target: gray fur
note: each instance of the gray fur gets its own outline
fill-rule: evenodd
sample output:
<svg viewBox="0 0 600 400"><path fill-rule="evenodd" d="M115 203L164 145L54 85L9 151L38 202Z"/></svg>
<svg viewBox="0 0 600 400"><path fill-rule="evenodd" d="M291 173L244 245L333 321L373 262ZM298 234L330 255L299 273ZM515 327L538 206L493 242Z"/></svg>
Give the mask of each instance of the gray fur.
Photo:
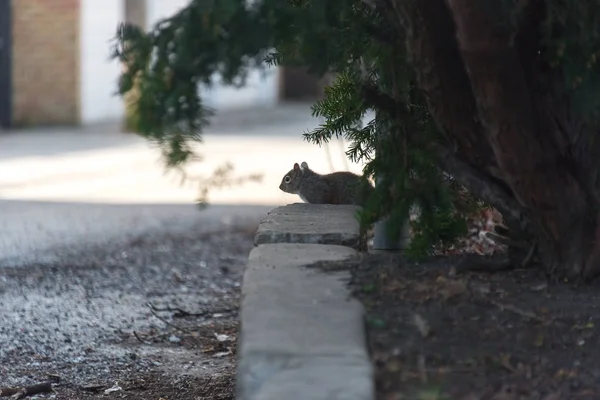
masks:
<svg viewBox="0 0 600 400"><path fill-rule="evenodd" d="M306 162L302 162L299 166L296 162L293 168L283 176L279 189L285 192L299 195L305 202L313 204L342 204L363 205L368 196L373 189L372 185L361 176L345 171L322 175L311 170ZM288 182L285 181L289 178Z"/></svg>

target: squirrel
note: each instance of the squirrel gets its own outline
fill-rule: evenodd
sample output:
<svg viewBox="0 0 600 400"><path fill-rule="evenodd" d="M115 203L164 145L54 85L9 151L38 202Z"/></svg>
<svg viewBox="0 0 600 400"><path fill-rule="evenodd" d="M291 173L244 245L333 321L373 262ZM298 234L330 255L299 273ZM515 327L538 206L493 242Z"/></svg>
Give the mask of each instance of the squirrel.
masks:
<svg viewBox="0 0 600 400"><path fill-rule="evenodd" d="M347 171L343 171L322 175L315 172L309 168L307 162L302 162L301 165L294 163L293 168L283 176L279 189L283 191L292 194L297 194L305 203L316 204L335 204L340 205L344 204L364 206L364 204L374 189L370 182L363 177Z"/></svg>

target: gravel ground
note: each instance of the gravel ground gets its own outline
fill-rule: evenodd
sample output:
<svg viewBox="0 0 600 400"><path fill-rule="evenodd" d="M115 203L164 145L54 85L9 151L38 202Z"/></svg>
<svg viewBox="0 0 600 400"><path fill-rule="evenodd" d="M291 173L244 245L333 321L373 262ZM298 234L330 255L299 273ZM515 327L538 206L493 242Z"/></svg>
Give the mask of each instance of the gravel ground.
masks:
<svg viewBox="0 0 600 400"><path fill-rule="evenodd" d="M209 231L200 212L192 218L185 213L185 221L130 235L126 239L91 243L82 242L75 247L46 249L53 257L36 256L37 261L11 262L0 267L0 388L30 385L51 379L58 380L53 393L41 395L58 399L118 398L129 399L233 399L237 311L242 273L258 221L265 214L261 212L238 223L211 222Z"/></svg>

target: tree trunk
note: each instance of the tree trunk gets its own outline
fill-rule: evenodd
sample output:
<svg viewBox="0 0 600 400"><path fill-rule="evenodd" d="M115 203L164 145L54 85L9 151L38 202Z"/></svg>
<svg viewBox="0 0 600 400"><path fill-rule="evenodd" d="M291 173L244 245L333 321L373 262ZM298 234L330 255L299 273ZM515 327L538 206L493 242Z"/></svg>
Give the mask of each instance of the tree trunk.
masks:
<svg viewBox="0 0 600 400"><path fill-rule="evenodd" d="M585 138L596 133L573 116L568 99L554 90L562 79L558 73L542 71L543 64L537 44L536 31L543 18L543 1L529 0L521 25L515 28L498 26L481 7L482 2L470 0L422 0L411 2L397 0L393 3L400 14L402 26L407 33L407 48L414 64L420 88L425 92L430 112L440 128L448 137L453 149L442 146L437 150L443 168L471 191L496 207L502 213L509 228L538 244L538 257L549 274L555 277L576 280L593 278L600 273L600 247L599 200L594 177L598 175L593 159L600 154ZM542 74L546 80L544 87L540 83Z"/></svg>

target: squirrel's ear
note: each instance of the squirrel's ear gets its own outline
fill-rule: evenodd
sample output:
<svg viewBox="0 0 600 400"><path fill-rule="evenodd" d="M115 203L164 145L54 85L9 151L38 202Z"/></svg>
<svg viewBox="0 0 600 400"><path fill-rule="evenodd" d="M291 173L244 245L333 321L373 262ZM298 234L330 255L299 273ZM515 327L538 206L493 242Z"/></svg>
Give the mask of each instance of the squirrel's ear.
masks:
<svg viewBox="0 0 600 400"><path fill-rule="evenodd" d="M301 169L304 170L308 169L308 164L306 162L302 162L301 165Z"/></svg>
<svg viewBox="0 0 600 400"><path fill-rule="evenodd" d="M293 169L297 171L298 170L301 168L299 166L298 163L294 163Z"/></svg>

